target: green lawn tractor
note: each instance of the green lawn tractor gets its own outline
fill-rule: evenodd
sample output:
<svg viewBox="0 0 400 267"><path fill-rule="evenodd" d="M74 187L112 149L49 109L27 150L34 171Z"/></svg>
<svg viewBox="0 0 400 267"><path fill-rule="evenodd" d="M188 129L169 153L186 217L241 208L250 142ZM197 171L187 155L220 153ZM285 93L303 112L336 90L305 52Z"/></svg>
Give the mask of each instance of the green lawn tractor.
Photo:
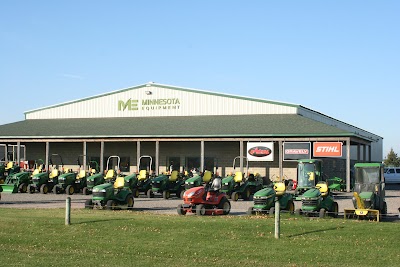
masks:
<svg viewBox="0 0 400 267"><path fill-rule="evenodd" d="M187 190L194 187L202 186L209 183L213 176L211 171L207 171L207 169L201 177L201 175L197 173L192 176L194 177L187 178L185 181L185 190Z"/></svg>
<svg viewBox="0 0 400 267"><path fill-rule="evenodd" d="M43 171L36 169L33 173L31 179L32 183L28 186L28 192L30 193L34 193L38 191L43 194L47 194L49 191L51 192L56 184L58 184L58 177L63 173L62 166L59 164L54 164L53 158L56 156L60 156L57 154L53 154L50 158L51 170Z"/></svg>
<svg viewBox="0 0 400 267"><path fill-rule="evenodd" d="M292 194L286 193L286 186L284 182L276 182L273 187L267 187L260 190L255 193L253 198L254 204L251 208L250 206L247 213L248 215L257 214L268 214L272 215L275 211L275 203L277 199L280 205L280 209L287 211L294 214L295 207Z"/></svg>
<svg viewBox="0 0 400 267"><path fill-rule="evenodd" d="M296 209L295 213L298 215L316 216L315 215L319 216L319 218L323 218L327 214L335 218L338 216L338 212L339 208L337 202L335 202L332 196L329 191L327 183L321 180L315 187L307 190L301 197L302 205L300 209Z"/></svg>
<svg viewBox="0 0 400 267"><path fill-rule="evenodd" d="M5 174L5 167L6 167L3 162L0 166L0 184L3 184L5 180L6 175Z"/></svg>
<svg viewBox="0 0 400 267"><path fill-rule="evenodd" d="M125 184L125 181L123 177L117 177L114 183L105 183L94 187L92 197L91 199L86 200L85 204L85 208L91 209L95 208L99 208L112 210L119 209L125 209L132 210L134 205L134 199L133 195L131 191L124 188Z"/></svg>
<svg viewBox="0 0 400 267"><path fill-rule="evenodd" d="M24 172L13 173L7 176L5 180L5 183L0 185L3 189L4 194L5 193L18 193L18 192L22 193L26 193L28 189L28 186L31 182L31 172L26 171L22 171Z"/></svg>
<svg viewBox="0 0 400 267"><path fill-rule="evenodd" d="M302 194L308 190L315 187L318 182L322 181L322 160L318 159L302 159L298 160L297 171L297 186L294 193L295 197L295 200L302 200Z"/></svg>
<svg viewBox="0 0 400 267"><path fill-rule="evenodd" d="M153 178L152 169L152 157L147 155L144 155L139 158L137 168L138 172L137 179L138 179L137 186L137 194L141 194L142 193L148 197L152 197L153 196L152 189L152 181L154 177ZM148 161L148 165L144 163L147 159Z"/></svg>
<svg viewBox="0 0 400 267"><path fill-rule="evenodd" d="M378 221L380 221L381 216L387 214L387 204L385 200L385 184L383 172L384 170L384 165L380 163L357 163L354 165L355 173L355 181L353 201L354 209L344 209L344 218L372 219Z"/></svg>
<svg viewBox="0 0 400 267"><path fill-rule="evenodd" d="M99 166L97 162L92 160L89 164L89 172L86 176L86 187L83 187L82 192L84 195L88 195L92 193L93 188L98 185L106 183L105 182L104 176L100 171Z"/></svg>
<svg viewBox="0 0 400 267"><path fill-rule="evenodd" d="M177 170L173 170L170 175L162 174L156 177L152 180L152 190L148 192L148 197L154 197L154 195L158 194L162 194L163 198L165 199L169 199L171 193L176 195L177 198L182 198L184 191L184 180Z"/></svg>

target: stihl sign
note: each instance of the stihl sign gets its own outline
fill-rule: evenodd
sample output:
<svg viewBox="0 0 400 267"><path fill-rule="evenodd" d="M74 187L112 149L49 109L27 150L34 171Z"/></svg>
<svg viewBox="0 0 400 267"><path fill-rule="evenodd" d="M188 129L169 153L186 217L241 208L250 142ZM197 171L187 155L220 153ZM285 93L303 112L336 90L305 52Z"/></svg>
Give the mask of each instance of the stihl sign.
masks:
<svg viewBox="0 0 400 267"><path fill-rule="evenodd" d="M316 157L341 157L342 155L342 143L340 142L314 142L313 145L313 156Z"/></svg>

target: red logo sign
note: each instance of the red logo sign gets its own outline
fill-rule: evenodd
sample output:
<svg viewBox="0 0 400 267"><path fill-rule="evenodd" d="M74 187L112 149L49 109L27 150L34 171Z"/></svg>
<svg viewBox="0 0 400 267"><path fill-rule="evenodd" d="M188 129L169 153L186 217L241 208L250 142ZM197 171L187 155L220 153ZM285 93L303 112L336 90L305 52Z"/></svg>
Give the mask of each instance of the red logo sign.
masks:
<svg viewBox="0 0 400 267"><path fill-rule="evenodd" d="M253 147L248 150L249 155L256 157L264 157L270 155L272 151L271 150L270 148L262 146L256 146L258 147Z"/></svg>
<svg viewBox="0 0 400 267"><path fill-rule="evenodd" d="M316 157L341 157L342 155L342 143L340 142L317 142L313 143L313 156Z"/></svg>

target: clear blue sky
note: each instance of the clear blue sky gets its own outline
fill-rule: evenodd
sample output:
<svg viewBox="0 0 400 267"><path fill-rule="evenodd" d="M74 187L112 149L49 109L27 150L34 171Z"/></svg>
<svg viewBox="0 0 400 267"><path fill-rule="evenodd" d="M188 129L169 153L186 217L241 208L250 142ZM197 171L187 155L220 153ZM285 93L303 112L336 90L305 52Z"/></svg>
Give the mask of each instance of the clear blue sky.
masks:
<svg viewBox="0 0 400 267"><path fill-rule="evenodd" d="M384 157L392 147L396 153L400 153L400 123L399 119L400 81L400 1L339 0L335 1L308 0L278 1L257 0L251 1L218 1L214 0L190 1L137 1L125 0L111 1L99 0L37 1L0 0L0 89L2 93L2 113L0 125L23 120L25 111L108 92L153 81L158 83L300 104L384 137Z"/></svg>

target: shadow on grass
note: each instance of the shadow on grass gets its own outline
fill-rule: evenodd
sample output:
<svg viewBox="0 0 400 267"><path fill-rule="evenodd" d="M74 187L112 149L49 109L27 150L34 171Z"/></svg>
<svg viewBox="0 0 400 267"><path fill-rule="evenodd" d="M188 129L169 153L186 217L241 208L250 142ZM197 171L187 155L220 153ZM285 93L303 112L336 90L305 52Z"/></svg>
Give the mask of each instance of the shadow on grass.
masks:
<svg viewBox="0 0 400 267"><path fill-rule="evenodd" d="M320 229L311 231L309 231L302 233L291 235L287 236L290 237L294 237L301 236L309 234L323 232L328 231L332 231L340 229L341 229L345 228L342 226L340 227L336 227Z"/></svg>

